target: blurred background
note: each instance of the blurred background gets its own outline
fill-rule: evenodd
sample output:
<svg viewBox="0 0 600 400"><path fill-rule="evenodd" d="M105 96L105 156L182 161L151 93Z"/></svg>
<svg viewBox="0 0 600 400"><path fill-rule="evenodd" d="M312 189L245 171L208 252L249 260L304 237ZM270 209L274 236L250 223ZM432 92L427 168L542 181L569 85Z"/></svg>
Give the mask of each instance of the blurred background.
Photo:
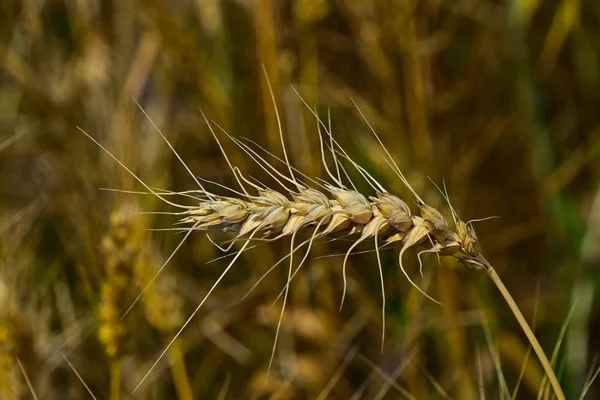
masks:
<svg viewBox="0 0 600 400"><path fill-rule="evenodd" d="M145 191L142 185L75 127L80 126L151 186L176 191L194 190L198 186L134 102L136 98L196 176L234 187L234 179L199 110L232 135L251 139L281 157L278 126L262 64L274 89L291 163L310 176L326 178L319 154L316 119L294 90L326 120L329 111L334 135L352 157L416 212L414 199L382 158L382 151L352 102L356 101L418 193L450 218L448 208L428 177L447 186L454 206L464 219L500 216L475 225L485 254L502 278L555 364L568 398L577 398L587 389L600 351L600 191L600 2L573 0L474 1L412 0L201 0L191 1L5 0L0 3L0 399L32 398L23 371L40 399L89 398L82 380L97 398L200 399L228 398L339 399L536 398L545 389L543 371L506 304L485 274L467 270L449 258L424 257L424 278L419 277L416 249L405 252L403 263L412 277L444 306L428 301L405 280L398 266L398 247L381 252L386 296L386 338L381 352L381 291L376 259L372 251L348 258L348 295L340 313L343 255L353 241L319 241L291 286L272 369L266 374L282 302L271 305L287 281L287 263L270 273L245 299L241 298L273 264L289 251L289 238L246 251L133 396L134 389L231 260L210 261L223 255L203 233L192 234L125 319L120 318L184 237L170 230L177 217L143 212L177 211L149 195L101 190ZM275 186L266 173L221 133L220 139L231 160L247 174ZM349 167L353 180L366 196L374 191ZM211 238L222 243L232 236L216 233ZM221 188L207 184L216 193L229 194ZM373 250L372 240L357 250ZM588 399L599 395L592 384Z"/></svg>

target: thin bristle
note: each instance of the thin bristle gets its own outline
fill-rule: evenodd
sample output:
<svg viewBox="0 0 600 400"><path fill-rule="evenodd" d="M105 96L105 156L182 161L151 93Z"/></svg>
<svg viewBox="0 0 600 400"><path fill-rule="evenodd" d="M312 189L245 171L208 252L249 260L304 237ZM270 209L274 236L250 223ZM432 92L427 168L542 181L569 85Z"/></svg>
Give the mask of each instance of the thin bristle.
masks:
<svg viewBox="0 0 600 400"><path fill-rule="evenodd" d="M193 179L204 193L206 193L208 197L214 200L213 196L207 192L199 181L176 151L172 145L160 129L151 118L137 100L134 97L133 100L137 106L159 134L164 141L186 170Z"/></svg>

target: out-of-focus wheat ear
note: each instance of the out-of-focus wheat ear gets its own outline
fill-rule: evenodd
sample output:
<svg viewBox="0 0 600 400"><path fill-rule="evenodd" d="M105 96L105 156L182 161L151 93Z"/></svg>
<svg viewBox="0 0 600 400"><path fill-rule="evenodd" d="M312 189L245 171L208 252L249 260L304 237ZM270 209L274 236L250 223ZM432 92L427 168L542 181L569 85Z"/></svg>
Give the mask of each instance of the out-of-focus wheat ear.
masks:
<svg viewBox="0 0 600 400"><path fill-rule="evenodd" d="M132 212L137 206L130 203L126 203L113 210L110 217L110 228L104 236L101 243L104 257L104 265L106 278L102 281L101 302L98 311L98 338L103 347L109 360L110 382L110 399L119 399L121 394L121 385L122 377L121 372L122 360L128 353L128 340L130 333L129 326L119 319L127 304L128 296L133 280L136 261L140 257L144 234L143 227L140 223L140 217Z"/></svg>
<svg viewBox="0 0 600 400"><path fill-rule="evenodd" d="M64 354L65 353L61 353L61 355L65 361L66 362L82 384L90 396L93 400L97 400L95 396L89 387L78 372L73 365Z"/></svg>
<svg viewBox="0 0 600 400"><path fill-rule="evenodd" d="M190 228L183 238L167 259L159 269L154 276L137 296L122 316L121 319L123 319L131 310L135 305L141 298L142 296L154 282L158 276L160 274L183 244L191 234L200 224L199 222Z"/></svg>
<svg viewBox="0 0 600 400"><path fill-rule="evenodd" d="M214 196L209 192L207 192L200 182L192 172L187 165L176 151L170 142L149 115L134 97L133 100L137 106L144 115L166 143L170 149L184 167L200 188L206 194L209 199L214 200Z"/></svg>
<svg viewBox="0 0 600 400"><path fill-rule="evenodd" d="M178 208L187 209L192 209L196 206L186 206L172 202L165 198L160 194L155 191L149 186L140 178L134 173L122 162L94 138L81 128L77 126L76 128L80 131L85 135L97 145L112 158L123 168L131 175L140 183L151 193L165 203Z"/></svg>
<svg viewBox="0 0 600 400"><path fill-rule="evenodd" d="M419 292L429 299L437 304L441 305L441 303L430 296L426 293L417 285L413 282L403 266L403 255L406 250L411 247L418 244L426 239L428 232L426 227L422 224L415 224L411 230L407 234L402 241L403 241L403 246L399 253L398 259L401 270L411 285L415 287Z"/></svg>
<svg viewBox="0 0 600 400"><path fill-rule="evenodd" d="M175 341L176 340L198 312L207 299L234 264L250 242L253 237L260 230L256 229L250 235L232 260L222 273L190 316L161 353L158 358L144 376L132 392L132 394L136 392L164 356Z"/></svg>
<svg viewBox="0 0 600 400"><path fill-rule="evenodd" d="M285 161L288 166L289 172L292 179L296 184L297 190L302 190L302 187L297 183L290 163L288 158L284 140L282 127L281 120L276 102L271 83L270 81L264 64L261 64L262 68L267 84L274 109L278 126L279 134Z"/></svg>
<svg viewBox="0 0 600 400"><path fill-rule="evenodd" d="M227 163L238 184L246 196L250 196L246 189L240 180L236 173L234 168L229 159L226 152L223 147L218 138L208 119L204 113L203 110L199 108L199 110L204 120L217 144Z"/></svg>

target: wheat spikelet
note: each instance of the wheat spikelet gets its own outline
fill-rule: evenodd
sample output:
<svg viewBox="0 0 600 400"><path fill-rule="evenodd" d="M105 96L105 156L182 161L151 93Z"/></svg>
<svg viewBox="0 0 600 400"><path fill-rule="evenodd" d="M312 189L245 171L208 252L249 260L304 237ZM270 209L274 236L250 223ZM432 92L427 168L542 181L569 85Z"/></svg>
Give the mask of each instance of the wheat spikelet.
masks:
<svg viewBox="0 0 600 400"><path fill-rule="evenodd" d="M422 269L421 255L427 253L455 257L468 268L486 271L495 282L522 326L546 370L558 395L560 390L544 354L512 299L489 263L483 256L471 221L465 222L460 219L451 204L446 189L442 194L448 203L454 224L454 229L450 228L446 219L441 212L425 202L411 186L361 111L357 108L384 151L387 163L415 197L419 212L415 215L405 201L390 193L365 170L352 159L332 136L331 127L324 124L316 112L305 104L317 119L322 161L331 182L316 180L305 175L290 164L285 148L279 115L275 106L284 158L283 160L258 147L286 166L289 176L278 171L257 150L228 134L225 130L202 114L226 161L241 191L217 184L235 195L223 196L207 191L195 176L199 189L191 192L169 192L151 188L87 133L80 129L131 174L152 194L165 203L183 210L175 214L181 217L175 230L185 231L186 235L129 309L130 309L152 283L192 232L199 231L231 232L235 234L228 246L222 247L213 242L220 250L229 251L236 242L242 242L241 247L232 254L233 258L196 308L176 334L135 389L139 387L189 323L250 243L254 241L275 241L285 236L291 236L290 252L266 273L289 256L288 279L282 292L283 302L269 365L271 367L291 281L306 259L315 240L326 236L335 237L336 233L358 237L345 253L342 269L344 288L340 309L343 304L346 291L346 263L354 248L367 239L374 239L383 296L382 318L385 322L385 296L379 251L381 247L395 244L402 245L398 255L398 263L404 275L414 287L431 300L436 302L413 282L403 266L403 255L410 247L419 246L426 248L417 255ZM283 191L273 189L256 180L248 179L237 166L232 165L212 126L217 127L282 187ZM359 193L340 160L345 160L361 175L374 191L375 195ZM167 199L167 195L180 195L196 198L196 205L183 205ZM308 248L299 265L293 270L293 254L308 243ZM310 238L294 247L297 232L313 229ZM336 176L331 172L325 159L325 147L329 150L336 168ZM343 184L340 171L344 173L352 189ZM175 151L158 127L152 123L170 148ZM315 185L310 185L297 177L295 173ZM321 129L329 139L329 144L324 140ZM181 158L177 155L178 159L193 176ZM379 247L380 235L385 243ZM385 329L385 324L382 330L382 347Z"/></svg>

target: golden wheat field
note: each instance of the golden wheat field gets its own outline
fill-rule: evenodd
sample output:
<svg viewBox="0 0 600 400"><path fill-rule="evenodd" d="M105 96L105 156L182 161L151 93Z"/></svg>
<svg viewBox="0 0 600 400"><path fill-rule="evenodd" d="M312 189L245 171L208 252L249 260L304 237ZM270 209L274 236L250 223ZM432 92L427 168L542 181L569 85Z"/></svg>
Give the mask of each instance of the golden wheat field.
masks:
<svg viewBox="0 0 600 400"><path fill-rule="evenodd" d="M600 395L597 379L600 362L600 2L578 0L380 0L198 0L194 1L4 0L0 3L0 399L494 399L595 399Z"/></svg>

